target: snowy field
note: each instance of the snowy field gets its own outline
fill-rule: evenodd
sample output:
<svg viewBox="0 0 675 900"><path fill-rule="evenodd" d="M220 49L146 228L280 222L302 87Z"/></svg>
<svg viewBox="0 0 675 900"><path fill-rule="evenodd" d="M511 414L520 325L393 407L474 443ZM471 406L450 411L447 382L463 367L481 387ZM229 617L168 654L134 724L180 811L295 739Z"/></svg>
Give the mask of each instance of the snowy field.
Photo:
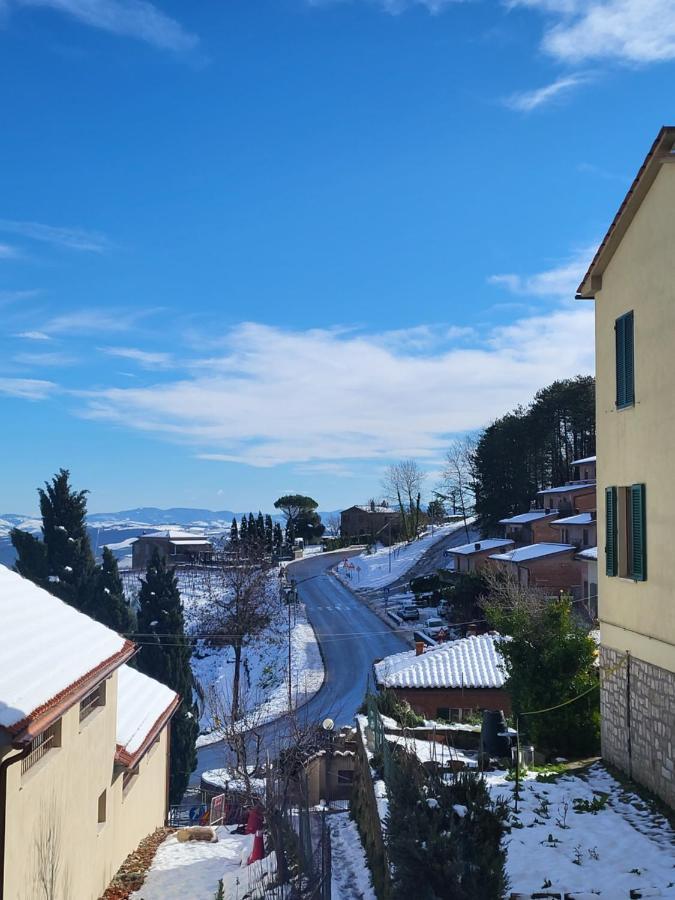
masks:
<svg viewBox="0 0 675 900"><path fill-rule="evenodd" d="M288 649L289 631L288 606L276 600L276 573L271 576L273 604L273 617L270 627L254 641L244 648L241 673L241 693L247 719L260 725L285 713L288 708ZM323 663L313 628L308 622L303 604L291 606L291 682L294 709L310 699L322 685L324 676ZM192 660L193 672L206 698L214 691L225 701L231 696L234 654L231 647L213 647L199 639ZM178 572L187 630L191 633L198 633L200 617L209 600L208 583L197 574ZM214 728L213 713L208 702L203 705L200 721L201 734L198 740L198 747L219 740L223 736Z"/></svg>
<svg viewBox="0 0 675 900"><path fill-rule="evenodd" d="M634 794L627 792L601 765L597 764L582 774L561 776L553 783L537 782L535 773L529 773L522 784L518 815L512 814L512 830L506 839L508 851L507 868L512 890L527 893L544 890L575 892L575 896L600 896L609 900L628 898L631 890L639 891L641 897L675 897L675 833L665 818ZM486 774L492 797L505 796L512 802L514 783L506 780L504 772Z"/></svg>
<svg viewBox="0 0 675 900"><path fill-rule="evenodd" d="M213 900L217 890L219 880L223 879L224 895L228 900L240 897L258 881L263 872L274 868L274 855L261 863L245 866L245 861L251 852L253 841L253 835L230 835L227 828L219 827L215 830L219 841L213 843L201 842L179 842L173 833L160 846L142 887L130 895L130 900Z"/></svg>
<svg viewBox="0 0 675 900"><path fill-rule="evenodd" d="M434 543L464 526L462 522L435 527L432 534L430 528L418 539L410 543L402 543L391 545L391 572L390 568L390 548L378 544L374 553L343 561L337 565L335 571L339 578L353 590L366 590L386 587L405 575Z"/></svg>

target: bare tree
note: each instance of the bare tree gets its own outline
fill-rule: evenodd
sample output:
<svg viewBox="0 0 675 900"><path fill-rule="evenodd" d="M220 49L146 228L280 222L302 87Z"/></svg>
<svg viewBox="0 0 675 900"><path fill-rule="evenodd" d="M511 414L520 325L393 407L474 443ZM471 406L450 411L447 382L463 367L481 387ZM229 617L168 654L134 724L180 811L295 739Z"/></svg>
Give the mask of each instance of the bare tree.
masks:
<svg viewBox="0 0 675 900"><path fill-rule="evenodd" d="M458 508L463 519L467 541L471 541L467 519L472 516L475 510L475 451L477 442L475 436L469 435L454 441L446 453L445 464L442 475L442 498L451 500L454 513Z"/></svg>
<svg viewBox="0 0 675 900"><path fill-rule="evenodd" d="M382 481L382 487L386 497L397 504L401 515L401 520L404 536L408 540L415 538L419 530L421 513L421 494L426 475L420 468L416 461L412 459L407 459L391 465L387 468Z"/></svg>
<svg viewBox="0 0 675 900"><path fill-rule="evenodd" d="M66 900L69 896L69 878L67 868L63 865L61 831L55 797L52 795L43 805L33 845L33 883L34 887L32 896L41 900Z"/></svg>
<svg viewBox="0 0 675 900"><path fill-rule="evenodd" d="M240 717L240 693L242 656L245 646L263 632L271 623L274 606L278 602L278 589L270 573L271 565L261 553L254 553L252 549L237 546L218 566L209 567L205 573L205 587L208 601L201 615L200 632L209 635L209 642L217 646L232 646L234 654L234 665L231 697L230 718L236 722Z"/></svg>
<svg viewBox="0 0 675 900"><path fill-rule="evenodd" d="M341 517L339 513L331 513L326 519L326 535L332 537L339 537L341 533Z"/></svg>

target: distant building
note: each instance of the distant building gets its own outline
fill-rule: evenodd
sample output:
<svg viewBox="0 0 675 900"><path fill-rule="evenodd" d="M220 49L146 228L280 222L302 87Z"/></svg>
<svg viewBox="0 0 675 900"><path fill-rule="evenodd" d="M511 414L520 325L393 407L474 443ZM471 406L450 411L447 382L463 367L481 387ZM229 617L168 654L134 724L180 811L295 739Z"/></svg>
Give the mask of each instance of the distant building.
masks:
<svg viewBox="0 0 675 900"><path fill-rule="evenodd" d="M574 460L571 465L576 469L577 478L576 476L576 481L587 481L595 483L596 479L596 456L590 456L585 458Z"/></svg>
<svg viewBox="0 0 675 900"><path fill-rule="evenodd" d="M500 520L499 524L504 526L505 536L519 546L541 542L545 542L551 538L552 534L550 528L551 523L559 516L558 509L533 509L533 510Z"/></svg>
<svg viewBox="0 0 675 900"><path fill-rule="evenodd" d="M9 900L43 895L35 886L41 876L48 877L48 830L52 832L58 866L56 890L48 896L95 900L100 897L126 856L149 834L166 822L169 769L169 723L181 699L169 688L126 665L136 651L135 645L7 568L0 566L0 619L2 626L0 677L0 843L3 896Z"/></svg>
<svg viewBox="0 0 675 900"><path fill-rule="evenodd" d="M587 612L590 618L595 621L598 617L598 561L597 546L584 549L578 553L576 559L582 563L581 599L583 599Z"/></svg>
<svg viewBox="0 0 675 900"><path fill-rule="evenodd" d="M169 529L165 531L159 531L140 536L132 544L132 569L143 569L147 567L155 549L171 564L197 562L211 555L215 551L212 542L202 535L174 529Z"/></svg>
<svg viewBox="0 0 675 900"><path fill-rule="evenodd" d="M552 595L557 594L561 591L569 592L577 598L580 592L581 565L576 559L577 548L573 545L560 543L538 543L491 555L488 561L509 573L521 586L540 589Z"/></svg>
<svg viewBox="0 0 675 900"><path fill-rule="evenodd" d="M602 556L598 570L601 681L602 753L605 758L675 808L675 603L673 597L673 534L675 530L675 476L673 470L675 419L673 412L673 361L675 357L673 214L675 207L675 127L662 128L610 226L580 286L577 296L595 300L597 446L600 462L598 473L599 546Z"/></svg>
<svg viewBox="0 0 675 900"><path fill-rule="evenodd" d="M341 536L352 538L368 538L372 539L376 537L384 543L388 542L390 529L392 541L399 539L402 532L400 511L387 506L371 504L373 505L356 505L341 511Z"/></svg>
<svg viewBox="0 0 675 900"><path fill-rule="evenodd" d="M551 523L550 528L557 532L561 543L574 544L579 550L597 546L597 522L595 510L556 519Z"/></svg>
<svg viewBox="0 0 675 900"><path fill-rule="evenodd" d="M503 710L508 713L511 709L510 697L504 689L506 677L503 667L503 660L498 650L499 636L492 634L468 637L425 650L421 644L416 650L407 651L387 657L374 665L375 677L378 687L391 689L399 697L409 702L414 710L427 718L460 721L468 713L483 710Z"/></svg>
<svg viewBox="0 0 675 900"><path fill-rule="evenodd" d="M552 487L538 491L538 500L542 508L549 512L557 510L561 515L592 510L596 508L596 491L594 482L571 482L564 485Z"/></svg>
<svg viewBox="0 0 675 900"><path fill-rule="evenodd" d="M449 568L453 571L459 573L474 573L481 569L491 554L498 550L505 551L514 547L514 542L509 539L484 539L479 541L468 543L457 547L449 548L444 551L444 556L449 562Z"/></svg>

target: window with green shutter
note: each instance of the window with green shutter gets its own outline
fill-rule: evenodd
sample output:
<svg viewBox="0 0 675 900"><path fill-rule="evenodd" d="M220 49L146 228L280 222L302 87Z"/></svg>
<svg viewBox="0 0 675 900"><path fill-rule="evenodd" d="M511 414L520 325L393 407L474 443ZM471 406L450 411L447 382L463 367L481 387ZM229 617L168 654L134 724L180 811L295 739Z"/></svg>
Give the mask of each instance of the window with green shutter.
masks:
<svg viewBox="0 0 675 900"><path fill-rule="evenodd" d="M634 317L632 311L618 318L615 323L616 363L616 405L619 409L634 405L635 400L634 381Z"/></svg>
<svg viewBox="0 0 675 900"><path fill-rule="evenodd" d="M630 489L631 542L630 549L631 577L637 581L645 581L647 576L646 555L646 520L645 497L645 484L633 484Z"/></svg>
<svg viewBox="0 0 675 900"><path fill-rule="evenodd" d="M605 490L606 512L606 543L605 547L606 561L606 572L607 576L613 577L618 574L618 538L617 515L617 487L607 487Z"/></svg>

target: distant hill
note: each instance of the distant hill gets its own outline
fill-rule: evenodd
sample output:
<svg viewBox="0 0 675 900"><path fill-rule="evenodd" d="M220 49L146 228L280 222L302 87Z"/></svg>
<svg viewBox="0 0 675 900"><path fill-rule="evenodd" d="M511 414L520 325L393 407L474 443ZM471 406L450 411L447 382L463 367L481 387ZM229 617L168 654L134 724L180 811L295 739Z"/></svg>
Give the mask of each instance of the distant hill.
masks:
<svg viewBox="0 0 675 900"><path fill-rule="evenodd" d="M215 511L201 508L168 508L142 507L115 512L90 514L87 518L88 529L92 546L99 557L104 546L109 546L123 566L130 558L132 541L144 533L166 527L170 525L218 537L228 532L233 518L241 519L242 513L228 510ZM16 556L8 535L14 526L39 536L41 530L40 517L9 513L0 514L0 564L13 565ZM272 517L276 521L283 521L283 516L275 512ZM324 520L335 513L323 512Z"/></svg>

